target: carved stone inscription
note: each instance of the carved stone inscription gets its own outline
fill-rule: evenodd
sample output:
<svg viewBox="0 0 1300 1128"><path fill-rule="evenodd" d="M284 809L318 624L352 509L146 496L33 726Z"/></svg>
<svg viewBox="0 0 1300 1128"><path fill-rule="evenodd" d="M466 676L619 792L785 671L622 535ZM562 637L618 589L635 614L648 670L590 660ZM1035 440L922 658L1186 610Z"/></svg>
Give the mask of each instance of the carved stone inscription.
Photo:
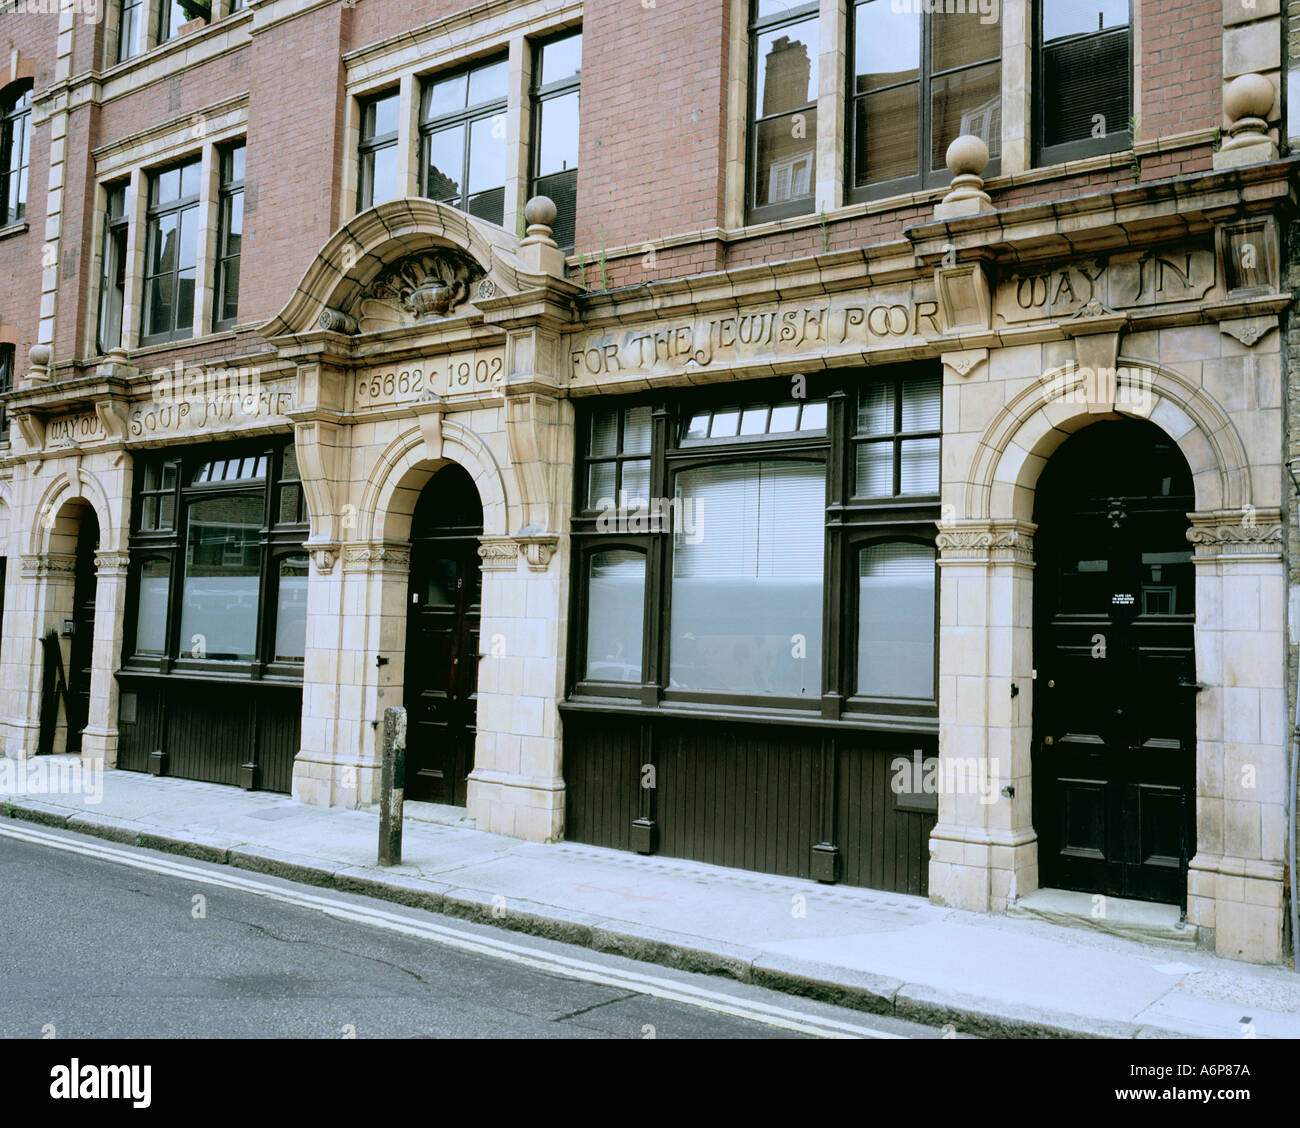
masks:
<svg viewBox="0 0 1300 1128"><path fill-rule="evenodd" d="M995 307L997 325L1009 325L1038 320L1057 320L1077 315L1092 303L1117 311L1169 303L1201 300L1216 283L1216 258L1210 247L1127 254L1008 274L998 286Z"/></svg>
<svg viewBox="0 0 1300 1128"><path fill-rule="evenodd" d="M662 321L571 337L569 349L570 375L574 380L635 375L669 375L749 364L856 353L868 349L893 347L942 335L938 303L933 297L933 287L917 286L828 298L823 301L724 311L678 321Z"/></svg>
<svg viewBox="0 0 1300 1128"><path fill-rule="evenodd" d="M163 404L147 401L132 406L127 417L127 439L142 439L158 434L172 434L198 430L221 430L256 421L263 422L282 417L295 406L296 395L292 383L269 384L242 394L220 395L205 399L181 399Z"/></svg>

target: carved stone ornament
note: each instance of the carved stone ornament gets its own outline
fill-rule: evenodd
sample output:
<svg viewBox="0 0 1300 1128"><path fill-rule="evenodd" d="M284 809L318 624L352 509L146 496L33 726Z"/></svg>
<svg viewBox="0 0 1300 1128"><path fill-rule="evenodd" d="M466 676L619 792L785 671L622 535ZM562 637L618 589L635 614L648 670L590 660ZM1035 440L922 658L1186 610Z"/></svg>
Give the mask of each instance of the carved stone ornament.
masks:
<svg viewBox="0 0 1300 1128"><path fill-rule="evenodd" d="M416 325L454 315L468 300L485 273L479 264L462 252L448 248L440 248L405 258L385 268L362 292L350 309L362 333Z"/></svg>
<svg viewBox="0 0 1300 1128"><path fill-rule="evenodd" d="M64 578L75 576L77 569L76 555L71 553L46 553L44 554L22 555L21 560L22 575L30 577L49 576Z"/></svg>
<svg viewBox="0 0 1300 1128"><path fill-rule="evenodd" d="M1258 317L1220 321L1219 326L1222 333L1235 339L1247 348L1252 347L1262 339L1269 331L1277 326L1277 320L1269 318Z"/></svg>
<svg viewBox="0 0 1300 1128"><path fill-rule="evenodd" d="M1014 522L977 523L965 527L940 524L935 543L944 562L963 560L980 561L1003 559L1031 563L1033 556L1032 526Z"/></svg>
<svg viewBox="0 0 1300 1128"><path fill-rule="evenodd" d="M351 546L344 549L343 568L346 572L368 571L408 571L410 564L410 553L409 549L396 546L374 545L372 546Z"/></svg>
<svg viewBox="0 0 1300 1128"><path fill-rule="evenodd" d="M503 538L499 539L482 539L477 551L484 571L514 572L519 553L519 544L512 538Z"/></svg>
<svg viewBox="0 0 1300 1128"><path fill-rule="evenodd" d="M113 576L124 576L128 570L130 559L129 553L121 551L107 550L105 551L97 551L94 555L95 568L98 575Z"/></svg>
<svg viewBox="0 0 1300 1128"><path fill-rule="evenodd" d="M558 538L554 536L538 535L530 535L518 537L519 550L523 555L531 571L546 571L558 545Z"/></svg>
<svg viewBox="0 0 1300 1128"><path fill-rule="evenodd" d="M1239 509L1195 514L1191 514L1191 525L1186 535L1189 542L1206 552L1233 555L1261 552L1280 553L1282 545L1281 513L1277 510L1256 509L1248 505Z"/></svg>
<svg viewBox="0 0 1300 1128"><path fill-rule="evenodd" d="M333 572L338 553L337 546L319 546L311 548L310 555L318 574L328 575Z"/></svg>

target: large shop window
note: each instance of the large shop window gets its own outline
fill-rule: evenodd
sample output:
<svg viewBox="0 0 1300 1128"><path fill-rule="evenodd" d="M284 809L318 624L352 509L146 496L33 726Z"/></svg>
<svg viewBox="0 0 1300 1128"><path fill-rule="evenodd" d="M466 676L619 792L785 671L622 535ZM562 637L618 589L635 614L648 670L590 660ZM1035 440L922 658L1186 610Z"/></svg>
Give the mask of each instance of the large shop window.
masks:
<svg viewBox="0 0 1300 1128"><path fill-rule="evenodd" d="M789 398L790 384L748 386L743 397L719 392L665 393L663 397L604 401L583 411L573 527L575 549L572 698L634 699L643 707L790 709L897 725L900 717L937 718L935 659L937 618L935 532L939 509L940 376L933 364L914 364L828 377L800 399Z"/></svg>
<svg viewBox="0 0 1300 1128"><path fill-rule="evenodd" d="M923 12L921 4L899 5L891 0L862 0L851 5L850 196L856 200L945 185L952 179L946 167L946 149L959 134L978 135L987 144L991 158L986 177L1000 169L1001 105L1001 21L986 19L974 4L955 6L958 10Z"/></svg>
<svg viewBox="0 0 1300 1128"><path fill-rule="evenodd" d="M1130 0L1100 0L1085 6L1074 0L1041 0L1036 6L1034 133L1037 165L1044 166L1089 156L1125 150L1131 147L1130 116L1132 112L1132 25Z"/></svg>
<svg viewBox="0 0 1300 1128"><path fill-rule="evenodd" d="M302 545L306 535L306 515L291 442L281 438L258 444L194 448L145 456L140 460L133 509L126 665L130 668L249 677L300 677L305 650L307 557Z"/></svg>
<svg viewBox="0 0 1300 1128"><path fill-rule="evenodd" d="M759 222L812 212L815 192L816 168L819 29L818 4L799 0L752 0L750 34L750 99L748 221Z"/></svg>
<svg viewBox="0 0 1300 1128"><path fill-rule="evenodd" d="M508 62L503 59L427 80L421 93L420 140L421 193L429 198L449 205L500 226L504 216L506 172L506 126Z"/></svg>

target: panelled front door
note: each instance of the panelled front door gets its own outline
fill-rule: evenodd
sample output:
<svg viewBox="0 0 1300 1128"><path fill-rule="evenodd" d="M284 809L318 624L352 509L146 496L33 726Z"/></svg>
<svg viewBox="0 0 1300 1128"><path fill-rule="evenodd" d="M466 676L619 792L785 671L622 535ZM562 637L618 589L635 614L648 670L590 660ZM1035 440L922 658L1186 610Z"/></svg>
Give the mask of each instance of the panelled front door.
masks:
<svg viewBox="0 0 1300 1128"><path fill-rule="evenodd" d="M1129 421L1096 423L1065 442L1044 471L1037 495L1034 802L1042 885L1175 904L1184 896L1186 859L1194 852L1194 575L1186 514L1193 506L1191 475L1175 444L1151 424Z"/></svg>
<svg viewBox="0 0 1300 1128"><path fill-rule="evenodd" d="M73 603L73 631L71 639L68 678L67 723L67 752L79 754L81 750L82 732L88 721L90 704L97 579L95 557L99 541L99 526L93 511L87 510L80 523L76 552Z"/></svg>
<svg viewBox="0 0 1300 1128"><path fill-rule="evenodd" d="M476 697L481 609L481 579L478 535L481 531L481 513L472 481L457 465L441 470L424 490L413 524L406 652L405 699L408 716L407 798L462 806L467 802L467 775L472 768L476 723Z"/></svg>

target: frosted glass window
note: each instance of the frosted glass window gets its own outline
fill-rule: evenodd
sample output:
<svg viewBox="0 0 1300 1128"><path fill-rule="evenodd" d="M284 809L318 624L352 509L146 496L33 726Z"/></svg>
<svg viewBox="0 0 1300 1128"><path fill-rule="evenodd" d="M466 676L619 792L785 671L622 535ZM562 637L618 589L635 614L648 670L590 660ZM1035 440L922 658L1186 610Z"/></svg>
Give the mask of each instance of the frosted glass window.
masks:
<svg viewBox="0 0 1300 1128"><path fill-rule="evenodd" d="M146 560L141 569L139 584L135 648L137 652L164 653L166 645L166 628L167 610L170 585L170 568L167 560L162 558Z"/></svg>
<svg viewBox="0 0 1300 1128"><path fill-rule="evenodd" d="M672 593L670 683L672 688L725 693L806 698L820 697L825 509L825 467L821 462L763 462L729 463L686 471L677 476L677 495L693 515L675 534Z"/></svg>
<svg viewBox="0 0 1300 1128"><path fill-rule="evenodd" d="M586 677L592 680L637 683L641 681L641 665L644 611L645 556L637 551L619 549L593 553L589 563L586 666Z"/></svg>
<svg viewBox="0 0 1300 1128"><path fill-rule="evenodd" d="M301 661L305 654L305 637L307 612L308 558L305 553L280 558L276 614L275 661Z"/></svg>
<svg viewBox="0 0 1300 1128"><path fill-rule="evenodd" d="M196 501L190 506L179 647L183 657L250 661L255 655L259 589L260 533L264 516L264 493L237 493Z"/></svg>
<svg viewBox="0 0 1300 1128"><path fill-rule="evenodd" d="M882 542L863 547L859 555L858 652L857 693L864 696L932 699L934 695L935 589L935 551L929 546L904 542Z"/></svg>

